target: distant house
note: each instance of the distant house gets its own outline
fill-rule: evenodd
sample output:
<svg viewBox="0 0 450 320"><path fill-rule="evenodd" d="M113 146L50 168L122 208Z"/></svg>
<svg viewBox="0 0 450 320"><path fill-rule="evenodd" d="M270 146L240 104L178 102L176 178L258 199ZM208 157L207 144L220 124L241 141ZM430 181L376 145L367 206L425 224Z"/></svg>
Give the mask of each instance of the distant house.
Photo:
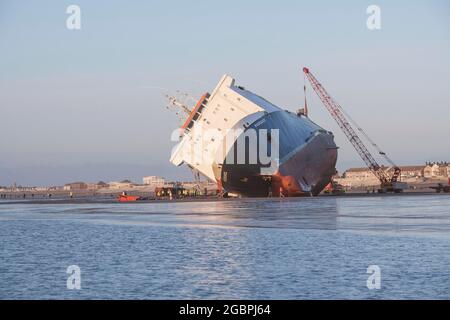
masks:
<svg viewBox="0 0 450 320"><path fill-rule="evenodd" d="M364 168L351 168L347 170L343 173L343 177L345 178L356 179L367 179L376 178L376 177L372 171L367 167L362 167ZM382 170L386 170L389 168L382 166L381 168Z"/></svg>
<svg viewBox="0 0 450 320"><path fill-rule="evenodd" d="M54 191L69 190L68 188L67 190L65 186L51 186L44 189L47 191ZM42 189L41 190L42 192Z"/></svg>
<svg viewBox="0 0 450 320"><path fill-rule="evenodd" d="M131 181L126 179L119 182L111 182L109 183L109 187L113 189L127 190L128 189L133 188L133 184L134 185Z"/></svg>
<svg viewBox="0 0 450 320"><path fill-rule="evenodd" d="M109 188L109 184L102 181L100 181L96 183L95 186L96 189Z"/></svg>
<svg viewBox="0 0 450 320"><path fill-rule="evenodd" d="M353 179L363 179L374 176L373 175L373 173L367 168L351 168L347 170L346 170L343 175L344 178Z"/></svg>
<svg viewBox="0 0 450 320"><path fill-rule="evenodd" d="M439 167L440 166L435 163L431 164L432 163L428 164L427 165L424 169L424 177L427 178L435 178L439 177L440 173Z"/></svg>
<svg viewBox="0 0 450 320"><path fill-rule="evenodd" d="M69 183L64 185L63 189L68 191L75 190L84 190L88 189L88 185L86 183L82 182L72 182L74 183Z"/></svg>
<svg viewBox="0 0 450 320"><path fill-rule="evenodd" d="M165 179L161 177L155 176L145 176L147 177L143 177L143 184L145 185L149 185L157 187L161 187L164 186L165 182Z"/></svg>
<svg viewBox="0 0 450 320"><path fill-rule="evenodd" d="M110 187L108 186L110 185L102 181L100 181L96 183L88 183L88 189L91 190L97 190Z"/></svg>
<svg viewBox="0 0 450 320"><path fill-rule="evenodd" d="M443 163L439 165L439 176L442 177L450 177L450 164L448 163Z"/></svg>
<svg viewBox="0 0 450 320"><path fill-rule="evenodd" d="M422 178L424 175L424 170L426 166L424 165L411 165L409 166L400 166L401 172L401 177L402 179L415 178Z"/></svg>
<svg viewBox="0 0 450 320"><path fill-rule="evenodd" d="M374 174L369 168L365 167L366 168L351 168L347 170L343 173L343 179L334 179L344 185L353 187L370 186L375 186L380 183L378 179Z"/></svg>

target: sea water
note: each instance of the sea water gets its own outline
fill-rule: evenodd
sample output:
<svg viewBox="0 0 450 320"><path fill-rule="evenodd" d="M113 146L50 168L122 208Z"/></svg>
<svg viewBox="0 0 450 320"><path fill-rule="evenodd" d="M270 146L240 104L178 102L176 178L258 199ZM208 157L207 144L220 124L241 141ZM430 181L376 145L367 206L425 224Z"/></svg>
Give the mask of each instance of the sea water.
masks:
<svg viewBox="0 0 450 320"><path fill-rule="evenodd" d="M0 299L450 299L450 195L419 195L415 196L390 196L328 197L285 199L247 199L189 202L97 203L76 203L0 202Z"/></svg>

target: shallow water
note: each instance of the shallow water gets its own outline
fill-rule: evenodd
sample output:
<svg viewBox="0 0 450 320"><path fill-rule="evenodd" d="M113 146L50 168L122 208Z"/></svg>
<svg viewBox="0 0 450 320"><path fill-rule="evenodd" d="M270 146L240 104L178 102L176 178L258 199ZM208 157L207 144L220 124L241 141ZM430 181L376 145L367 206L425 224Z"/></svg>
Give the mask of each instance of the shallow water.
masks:
<svg viewBox="0 0 450 320"><path fill-rule="evenodd" d="M421 195L417 196L326 197L291 199L252 199L206 202L45 204L31 204L0 202L0 299L6 299L188 299L371 299L375 298L390 299L450 299L450 195ZM66 268L75 264L81 268L81 290L68 290ZM366 284L369 275L366 271L369 265L378 265L381 271L381 288L369 290Z"/></svg>

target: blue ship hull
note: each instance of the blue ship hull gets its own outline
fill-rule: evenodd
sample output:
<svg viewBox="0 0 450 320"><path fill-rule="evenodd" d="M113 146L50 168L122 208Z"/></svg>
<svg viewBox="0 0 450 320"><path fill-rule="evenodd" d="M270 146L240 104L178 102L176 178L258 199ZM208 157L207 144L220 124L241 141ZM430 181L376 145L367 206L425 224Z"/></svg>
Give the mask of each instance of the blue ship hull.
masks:
<svg viewBox="0 0 450 320"><path fill-rule="evenodd" d="M257 164L249 162L251 150L248 143L245 145L246 159L245 163L238 163L237 154L238 147L236 139L234 146L229 152L221 168L221 183L225 191L252 197L283 196L314 196L320 193L331 180L336 171L335 167L337 158L337 147L332 133L323 129L305 116L300 116L284 110L280 110L266 114L247 126L243 135L249 130L255 130L258 134L260 130L266 130L270 133L262 138L257 134L258 143L257 149L259 154L261 143L260 139L266 139L271 140L271 133L274 129L278 129L279 138L277 164L276 171L270 174L262 174L262 168L270 168L269 164L261 162L259 158ZM269 155L272 151L270 146L271 141L267 141Z"/></svg>

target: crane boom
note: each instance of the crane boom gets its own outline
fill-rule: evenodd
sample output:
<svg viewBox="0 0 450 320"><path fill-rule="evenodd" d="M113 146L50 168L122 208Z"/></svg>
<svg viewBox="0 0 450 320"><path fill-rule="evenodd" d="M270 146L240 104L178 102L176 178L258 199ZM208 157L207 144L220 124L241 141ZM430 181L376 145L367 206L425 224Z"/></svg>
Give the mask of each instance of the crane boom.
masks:
<svg viewBox="0 0 450 320"><path fill-rule="evenodd" d="M400 174L400 169L394 165L394 173L392 177L389 176L377 162L362 141L350 124L345 115L345 113L341 106L331 97L325 89L309 70L308 68L303 68L303 72L309 81L312 87L326 108L337 123L356 150L367 166L381 182L381 185L389 185L397 181L397 179ZM386 156L385 153L380 150L381 155Z"/></svg>

